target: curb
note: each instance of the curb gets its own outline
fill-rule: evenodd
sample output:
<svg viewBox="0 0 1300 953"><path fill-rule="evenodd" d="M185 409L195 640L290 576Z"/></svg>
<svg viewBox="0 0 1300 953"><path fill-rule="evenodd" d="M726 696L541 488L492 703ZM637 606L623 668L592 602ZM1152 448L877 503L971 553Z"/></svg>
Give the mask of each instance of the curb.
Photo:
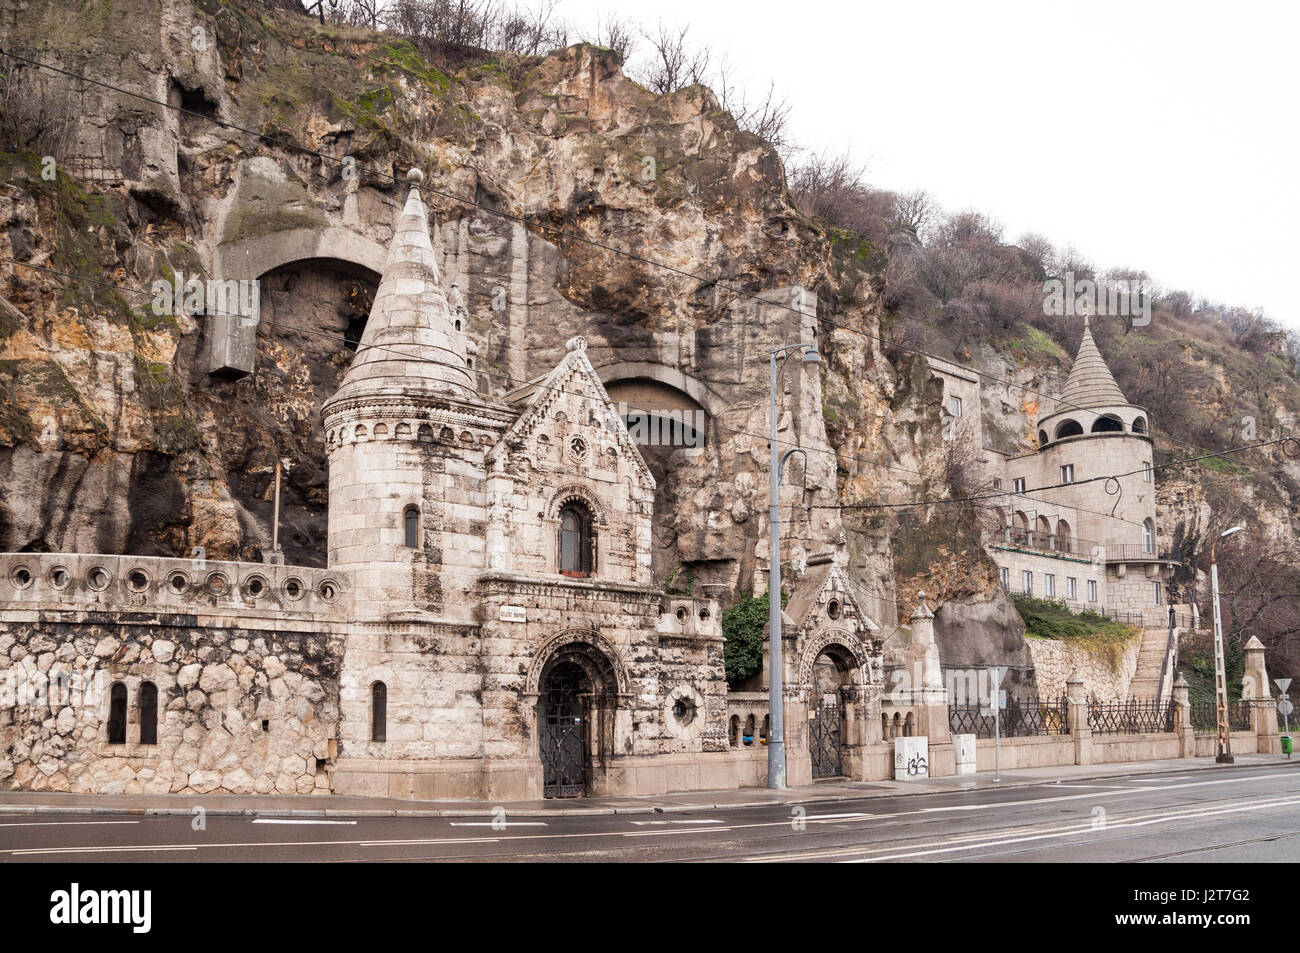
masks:
<svg viewBox="0 0 1300 953"><path fill-rule="evenodd" d="M688 813L706 810L742 809L886 799L895 797L948 795L991 789L999 790L1109 779L1127 779L1219 770L1223 766L1207 764L1165 770L1093 774L1051 779L1007 782L953 790L927 790L854 793L731 802L703 802L665 805L601 806L550 809L537 807L510 811L507 805L438 809L358 809L330 808L310 809L221 807L204 809L205 816L288 818L465 818L492 817L496 807L506 807L510 817L569 817ZM41 815L177 816L193 817L195 808L0 804L0 816ZM1238 765L1234 767L1273 769L1300 768L1300 761Z"/></svg>

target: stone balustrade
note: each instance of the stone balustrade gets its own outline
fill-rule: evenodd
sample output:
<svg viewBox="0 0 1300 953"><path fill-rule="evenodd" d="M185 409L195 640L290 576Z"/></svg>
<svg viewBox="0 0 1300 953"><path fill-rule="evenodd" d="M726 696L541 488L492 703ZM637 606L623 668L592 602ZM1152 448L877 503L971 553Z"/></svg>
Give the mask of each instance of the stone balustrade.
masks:
<svg viewBox="0 0 1300 953"><path fill-rule="evenodd" d="M0 555L0 606L10 612L22 609L178 613L234 611L257 614L267 613L343 620L351 609L351 579L346 572L319 568L185 558L56 553L4 553Z"/></svg>

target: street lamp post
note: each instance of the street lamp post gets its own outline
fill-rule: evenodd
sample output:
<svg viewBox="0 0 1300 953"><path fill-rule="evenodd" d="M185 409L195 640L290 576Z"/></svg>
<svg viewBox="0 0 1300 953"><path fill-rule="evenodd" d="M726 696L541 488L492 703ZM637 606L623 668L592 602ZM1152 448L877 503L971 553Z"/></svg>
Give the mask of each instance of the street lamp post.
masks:
<svg viewBox="0 0 1300 953"><path fill-rule="evenodd" d="M770 554L769 595L769 691L770 725L768 741L768 768L767 787L774 789L786 789L786 769L783 708L783 674L781 620L780 531L779 494L782 467L790 454L800 452L796 447L781 456L778 445L778 355L803 351L802 364L818 364L822 361L814 345L797 344L773 349L770 353L770 494L769 529ZM785 368L783 359L779 369Z"/></svg>
<svg viewBox="0 0 1300 953"><path fill-rule="evenodd" d="M1217 745L1216 762L1227 764L1235 763L1231 752L1225 662L1220 610L1220 601L1216 555L1217 542L1242 530L1243 526L1235 526L1222 533L1211 544L1211 555L1212 610L1214 618L1215 680L1217 727Z"/></svg>

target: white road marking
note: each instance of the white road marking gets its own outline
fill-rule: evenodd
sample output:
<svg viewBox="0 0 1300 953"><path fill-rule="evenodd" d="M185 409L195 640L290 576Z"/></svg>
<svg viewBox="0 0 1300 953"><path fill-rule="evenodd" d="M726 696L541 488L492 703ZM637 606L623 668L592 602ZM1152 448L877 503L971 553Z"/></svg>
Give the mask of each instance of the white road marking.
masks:
<svg viewBox="0 0 1300 953"><path fill-rule="evenodd" d="M669 822L665 820L655 820L651 821L630 821L635 826L667 826Z"/></svg>
<svg viewBox="0 0 1300 953"><path fill-rule="evenodd" d="M252 823L257 824L302 825L354 825L358 822L354 820L299 819L291 818L259 818L253 819Z"/></svg>
<svg viewBox="0 0 1300 953"><path fill-rule="evenodd" d="M138 820L105 820L101 821L61 821L6 823L0 823L0 827L59 826L77 826L123 824L139 824Z"/></svg>
<svg viewBox="0 0 1300 953"><path fill-rule="evenodd" d="M875 816L868 813L862 812L847 813L820 815L808 815L804 820L811 821L827 821L845 819L850 819Z"/></svg>
<svg viewBox="0 0 1300 953"><path fill-rule="evenodd" d="M684 825L695 825L718 824L725 823L721 820L717 819L710 819L706 820L674 820L670 821L671 824Z"/></svg>
<svg viewBox="0 0 1300 953"><path fill-rule="evenodd" d="M75 854L99 852L157 852L191 850L197 850L197 846L109 846L107 847L69 847L59 848L14 850L9 852L14 856L44 854Z"/></svg>
<svg viewBox="0 0 1300 953"><path fill-rule="evenodd" d="M526 822L518 821L512 822L504 821L500 822L494 821L486 821L484 822L450 822L449 826L456 827L491 827L495 829L502 829L508 827L545 827L549 825L545 822Z"/></svg>

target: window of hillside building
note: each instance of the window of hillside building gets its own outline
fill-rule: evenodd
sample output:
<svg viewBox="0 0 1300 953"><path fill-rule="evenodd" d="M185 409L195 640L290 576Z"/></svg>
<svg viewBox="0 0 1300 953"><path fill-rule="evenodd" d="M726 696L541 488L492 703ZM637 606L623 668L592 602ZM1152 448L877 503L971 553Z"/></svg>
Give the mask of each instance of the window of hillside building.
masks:
<svg viewBox="0 0 1300 953"><path fill-rule="evenodd" d="M1142 523L1142 549L1144 553L1151 554L1155 553L1155 532L1153 520L1147 519Z"/></svg>
<svg viewBox="0 0 1300 953"><path fill-rule="evenodd" d="M120 682L115 682L112 686L110 692L110 705L107 741L112 744L126 744L127 693L126 686Z"/></svg>
<svg viewBox="0 0 1300 953"><path fill-rule="evenodd" d="M381 681L376 681L372 686L372 717L371 734L372 742L386 742L386 685Z"/></svg>
<svg viewBox="0 0 1300 953"><path fill-rule="evenodd" d="M1074 464L1060 466L1060 484L1070 484L1074 482Z"/></svg>
<svg viewBox="0 0 1300 953"><path fill-rule="evenodd" d="M1055 574L1045 574L1044 579L1044 590L1046 598L1054 598L1056 594L1055 579Z"/></svg>
<svg viewBox="0 0 1300 953"><path fill-rule="evenodd" d="M1162 586L1160 582L1153 582L1153 604L1158 606L1162 604Z"/></svg>
<svg viewBox="0 0 1300 953"><path fill-rule="evenodd" d="M961 416L962 410L962 401L960 397L952 396L949 399L949 409L950 413L953 417L957 417Z"/></svg>
<svg viewBox="0 0 1300 953"><path fill-rule="evenodd" d="M1001 586L1005 589L1009 591L1009 570L1004 567L999 567L999 574Z"/></svg>
<svg viewBox="0 0 1300 953"><path fill-rule="evenodd" d="M420 516L418 507L411 506L406 508L404 516L404 544L406 548L419 548L419 528Z"/></svg>
<svg viewBox="0 0 1300 953"><path fill-rule="evenodd" d="M1143 478L1144 482L1152 482L1152 467L1150 463L1143 462Z"/></svg>
<svg viewBox="0 0 1300 953"><path fill-rule="evenodd" d="M1077 600L1077 579L1073 577L1066 577L1066 598L1070 600Z"/></svg>
<svg viewBox="0 0 1300 953"><path fill-rule="evenodd" d="M1032 595L1033 589L1033 577L1031 571L1022 571L1022 592L1027 595Z"/></svg>
<svg viewBox="0 0 1300 953"><path fill-rule="evenodd" d="M1087 594L1089 602L1097 602L1097 583L1093 580L1087 580Z"/></svg>
<svg viewBox="0 0 1300 953"><path fill-rule="evenodd" d="M1025 478L1015 478L1013 481L1013 492L1019 494L1024 494L1026 487L1026 483Z"/></svg>
<svg viewBox="0 0 1300 953"><path fill-rule="evenodd" d="M564 505L560 512L560 522L557 547L560 573L573 576L586 576L592 574L594 562L594 544L590 513L585 505L577 501L570 501Z"/></svg>
<svg viewBox="0 0 1300 953"><path fill-rule="evenodd" d="M157 686L149 680L141 683L138 702L139 707L140 743L148 745L157 744L158 700L158 693Z"/></svg>
<svg viewBox="0 0 1300 953"><path fill-rule="evenodd" d="M998 490L1002 489L1002 480L999 478L993 478L992 483L993 489Z"/></svg>

